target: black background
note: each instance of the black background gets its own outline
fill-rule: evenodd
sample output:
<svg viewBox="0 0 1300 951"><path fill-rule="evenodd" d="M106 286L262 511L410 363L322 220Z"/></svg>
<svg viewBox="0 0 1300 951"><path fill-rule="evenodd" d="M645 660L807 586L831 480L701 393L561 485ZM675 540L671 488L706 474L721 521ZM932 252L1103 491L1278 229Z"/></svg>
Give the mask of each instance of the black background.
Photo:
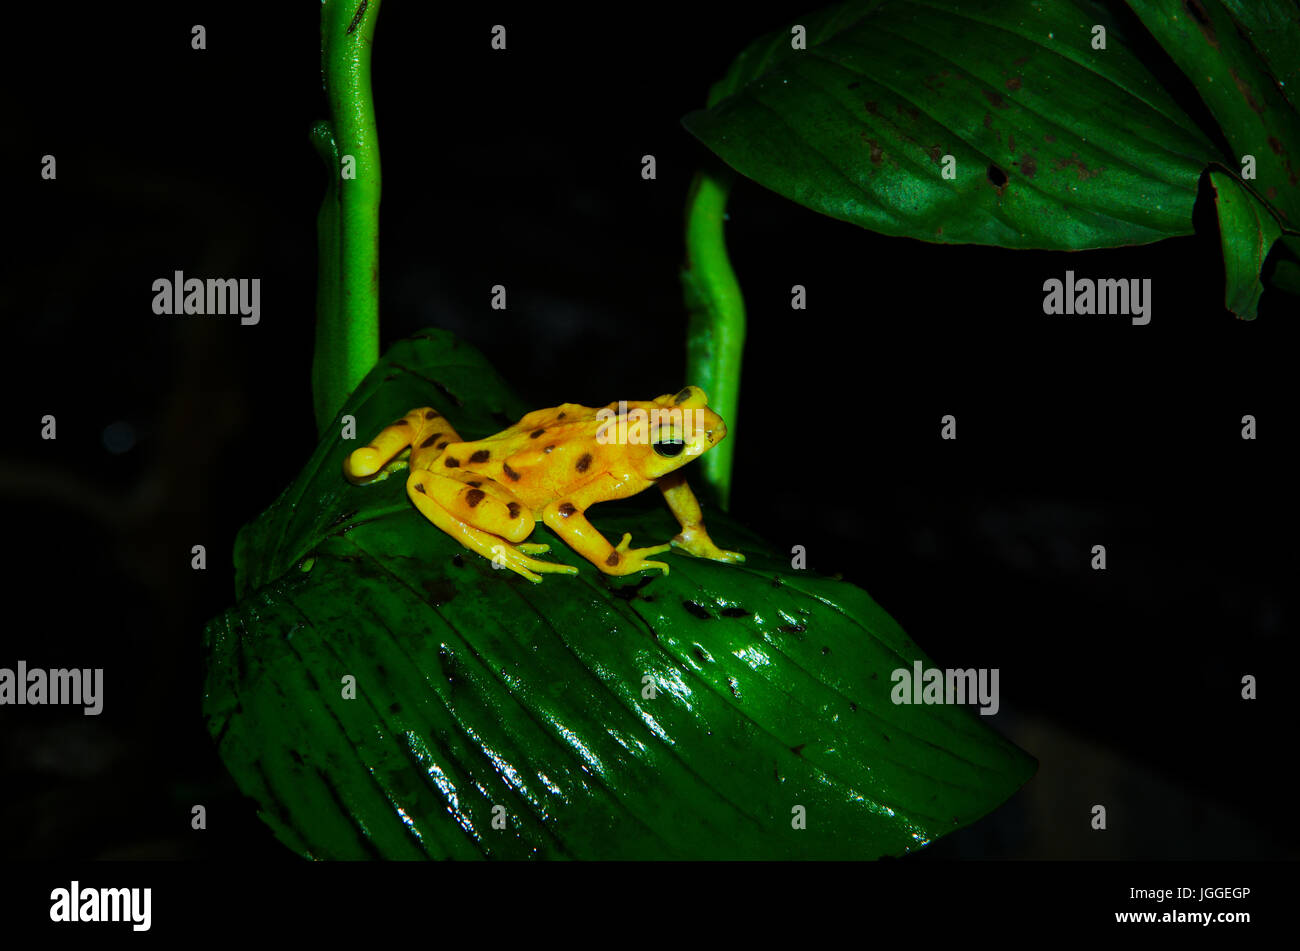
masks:
<svg viewBox="0 0 1300 951"><path fill-rule="evenodd" d="M742 181L733 192L727 238L749 311L732 511L779 546L806 545L812 567L862 584L942 666L1000 668L1003 710L991 722L1040 759L1039 775L993 816L937 842L916 858L1294 858L1299 852L1289 775L1296 724L1283 648L1295 634L1293 406L1294 302L1273 294L1249 324L1226 313L1215 221L1198 214L1199 234L1150 246L1069 254L934 245L862 232ZM291 862L226 775L200 719L202 626L233 601L232 540L295 476L315 444L309 377L314 321L315 217L326 179L306 132L326 111L320 83L318 3L143 5L25 12L12 30L3 301L7 427L0 458L10 611L0 665L105 667L106 712L8 706L0 712L0 856L15 858L207 858ZM539 3L461 10L388 0L378 24L373 73L384 175L381 278L384 344L432 324L466 337L536 406L647 398L683 384L685 318L678 279L686 185L708 152L679 125L744 44L800 11L777 4L668 2L586 10ZM150 284L173 273L261 278L262 323L154 316ZM1069 270L1088 277L1151 277L1154 319L1044 317L1042 282ZM124 421L135 436L128 452L107 451L104 429ZM508 25L509 52L488 48L493 23ZM1244 673L1260 677L1260 700L1239 699ZM1109 831L1089 830L1090 807L1108 806ZM208 805L208 831L190 830L190 806ZM789 310L791 285L807 286L808 311ZM957 416L958 441L938 439L940 417ZM208 571L190 570L191 545L207 545ZM494 283L508 286L509 310L488 307ZM58 441L38 438L44 414L58 417ZM1092 545L1107 546L1108 570L1089 570ZM41 155L57 156L58 180L40 180ZM1240 439L1242 415L1259 418L1259 440ZM207 26L207 50L190 49L192 24ZM658 180L640 179L644 153L657 156Z"/></svg>

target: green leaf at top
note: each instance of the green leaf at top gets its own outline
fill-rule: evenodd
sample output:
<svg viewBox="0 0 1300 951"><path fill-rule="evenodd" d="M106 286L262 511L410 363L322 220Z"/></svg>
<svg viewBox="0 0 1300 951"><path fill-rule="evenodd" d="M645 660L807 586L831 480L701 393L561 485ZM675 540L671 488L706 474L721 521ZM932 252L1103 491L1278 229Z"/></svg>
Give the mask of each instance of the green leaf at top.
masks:
<svg viewBox="0 0 1300 951"><path fill-rule="evenodd" d="M1294 90L1288 99L1269 68L1293 74L1300 55L1300 14L1295 0L1271 0L1252 10L1234 2L1231 7L1246 14L1241 21L1219 0L1127 0L1128 4L1192 82L1233 150L1227 166L1241 174L1245 155L1254 157L1255 177L1247 185L1278 211L1284 225L1293 230L1300 228L1300 115L1294 106Z"/></svg>
<svg viewBox="0 0 1300 951"><path fill-rule="evenodd" d="M1223 0L1224 5L1247 35L1251 46L1256 50L1267 71L1293 109L1300 110L1300 16L1300 3L1295 0Z"/></svg>
<svg viewBox="0 0 1300 951"><path fill-rule="evenodd" d="M1140 244L1190 232L1199 176L1209 162L1223 158L1123 42L1117 26L1095 5L1074 0L852 0L796 21L807 28L807 49L793 50L788 27L756 42L743 52L710 96L710 108L685 117L687 128L740 173L814 210L879 232L937 242L969 242L1019 248L1078 249ZM1092 50L1093 28L1108 26L1107 49ZM940 176L946 154L956 158L956 179Z"/></svg>
<svg viewBox="0 0 1300 951"><path fill-rule="evenodd" d="M552 542L551 558L579 566L577 577L550 575L537 586L470 553L425 521L405 497L402 477L358 488L343 481L340 465L351 444L327 435L298 480L237 540L239 602L206 628L205 716L229 771L282 842L313 858L866 858L903 854L984 815L1012 794L1033 772L1033 761L965 709L944 705L895 705L891 671L933 664L862 589L799 569L737 523L711 512L707 521L718 544L744 550L748 563L736 567L668 553L671 575L609 579L540 527L532 540ZM469 439L489 434L524 410L477 352L441 331L395 345L343 408L364 438L414 405L435 404ZM638 545L668 538L677 528L660 500L644 492L632 505L595 507L592 521L610 536L629 530ZM355 699L342 695L346 677L355 678ZM806 829L792 825L797 806L806 814Z"/></svg>
<svg viewBox="0 0 1300 951"><path fill-rule="evenodd" d="M1281 236L1281 228L1265 206L1232 175L1213 169L1209 175L1216 195L1215 199L1225 265L1225 304L1234 314L1245 319L1256 318L1260 296L1264 289L1260 279L1261 270L1275 241Z"/></svg>

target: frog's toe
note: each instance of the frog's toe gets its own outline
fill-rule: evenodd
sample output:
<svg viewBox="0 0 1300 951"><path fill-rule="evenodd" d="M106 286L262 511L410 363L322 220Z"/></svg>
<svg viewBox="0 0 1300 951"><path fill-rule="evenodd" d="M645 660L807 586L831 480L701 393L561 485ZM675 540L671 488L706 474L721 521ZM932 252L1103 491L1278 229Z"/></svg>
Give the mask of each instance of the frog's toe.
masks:
<svg viewBox="0 0 1300 951"><path fill-rule="evenodd" d="M671 546L679 549L695 557L727 563L741 563L745 562L745 556L740 552L724 550L715 545L706 535L694 534L689 537L680 533L671 540Z"/></svg>
<svg viewBox="0 0 1300 951"><path fill-rule="evenodd" d="M502 545L494 546L492 559L494 563L510 570L534 583L542 582L541 574L547 573L568 574L576 574L578 569L571 565L544 561L529 557L529 553L539 553L535 549L549 550L549 546L527 543L512 546Z"/></svg>
<svg viewBox="0 0 1300 951"><path fill-rule="evenodd" d="M672 544L663 544L644 548L630 549L631 534L626 532L620 543L614 550L621 554L625 554L629 556L638 556L643 557L662 553L671 550Z"/></svg>
<svg viewBox="0 0 1300 951"><path fill-rule="evenodd" d="M517 543L515 547L517 550L529 555L540 554L544 554L550 551L550 545L546 543Z"/></svg>

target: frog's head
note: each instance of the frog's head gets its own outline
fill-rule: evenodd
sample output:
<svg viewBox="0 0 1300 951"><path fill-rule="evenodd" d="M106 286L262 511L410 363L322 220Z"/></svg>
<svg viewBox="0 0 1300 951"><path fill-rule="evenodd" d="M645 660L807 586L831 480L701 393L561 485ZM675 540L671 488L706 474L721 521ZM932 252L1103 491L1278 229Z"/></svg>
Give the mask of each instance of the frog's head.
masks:
<svg viewBox="0 0 1300 951"><path fill-rule="evenodd" d="M657 479L681 467L722 441L727 433L725 422L707 406L707 395L699 387L687 386L675 394L666 394L656 398L650 406L651 412L650 443L642 458L641 466L643 476L652 479Z"/></svg>

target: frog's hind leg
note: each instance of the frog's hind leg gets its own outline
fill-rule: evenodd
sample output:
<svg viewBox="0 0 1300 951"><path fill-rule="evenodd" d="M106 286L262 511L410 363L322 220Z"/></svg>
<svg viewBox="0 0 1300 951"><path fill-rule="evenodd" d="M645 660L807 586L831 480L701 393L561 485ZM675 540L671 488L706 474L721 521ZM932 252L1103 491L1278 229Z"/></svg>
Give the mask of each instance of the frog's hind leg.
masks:
<svg viewBox="0 0 1300 951"><path fill-rule="evenodd" d="M515 538L523 539L532 530L534 522L531 514L525 510L511 510L508 503L503 504L491 494L461 478L455 478L413 467L407 481L407 494L423 516L465 547L533 582L541 582L541 573L577 573L577 567L539 560L528 556L550 550L547 545L517 544L508 538L470 523L470 519L497 527ZM492 512L493 504L501 504L502 513ZM490 481L484 481L483 487L491 487Z"/></svg>
<svg viewBox="0 0 1300 951"><path fill-rule="evenodd" d="M444 417L431 407L420 407L410 411L401 419L384 428L369 445L352 452L344 462L344 474L349 481L359 484L382 480L390 473L384 469L410 447L411 453L410 468L424 468L441 452L438 445L461 440Z"/></svg>

